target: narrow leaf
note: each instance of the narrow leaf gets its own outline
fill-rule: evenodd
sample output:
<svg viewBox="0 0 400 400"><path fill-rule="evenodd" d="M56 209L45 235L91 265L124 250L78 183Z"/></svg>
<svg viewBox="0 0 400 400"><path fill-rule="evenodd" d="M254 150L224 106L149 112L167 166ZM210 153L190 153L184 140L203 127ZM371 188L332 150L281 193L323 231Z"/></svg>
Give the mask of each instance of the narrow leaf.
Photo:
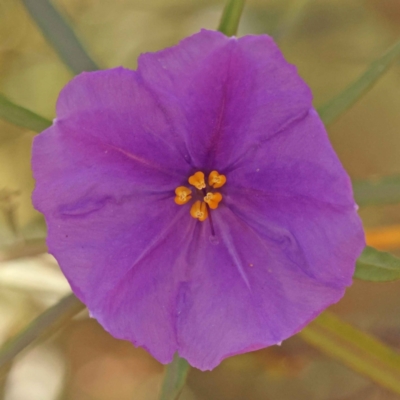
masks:
<svg viewBox="0 0 400 400"><path fill-rule="evenodd" d="M232 36L236 35L238 28L241 16L244 6L245 0L228 0L223 12L218 30L223 33L227 36Z"/></svg>
<svg viewBox="0 0 400 400"><path fill-rule="evenodd" d="M177 400L182 390L186 380L190 367L190 366L186 360L181 358L176 354L175 355L173 361L167 366L163 383L161 391L160 400Z"/></svg>
<svg viewBox="0 0 400 400"><path fill-rule="evenodd" d="M36 132L40 132L49 127L52 122L24 108L13 103L0 93L0 117L14 124L31 130Z"/></svg>
<svg viewBox="0 0 400 400"><path fill-rule="evenodd" d="M52 4L50 0L22 0L26 8L41 30L46 39L53 47L65 64L76 74L86 71L92 71L99 68L87 53L75 34L69 25Z"/></svg>
<svg viewBox="0 0 400 400"><path fill-rule="evenodd" d="M356 270L354 276L356 278L369 281L380 282L391 281L400 279L400 259L389 253L376 250L372 247L367 246L357 261L356 266Z"/></svg>
<svg viewBox="0 0 400 400"><path fill-rule="evenodd" d="M300 332L300 336L308 343L329 356L341 362L350 368L367 377L379 385L400 395L400 354L373 337L361 331L342 321L330 312L325 312Z"/></svg>
<svg viewBox="0 0 400 400"><path fill-rule="evenodd" d="M65 327L72 318L85 308L84 304L79 301L72 293L64 298L58 303L44 312L37 318L24 330L5 344L3 348L0 351L0 377L6 373L13 359L23 350L28 346L39 339L45 339Z"/></svg>
<svg viewBox="0 0 400 400"><path fill-rule="evenodd" d="M400 203L400 176L392 176L362 181L357 181L353 182L353 188L356 201L359 206L374 205L383 205Z"/></svg>
<svg viewBox="0 0 400 400"><path fill-rule="evenodd" d="M318 110L320 116L326 125L333 123L336 119L349 109L365 94L369 91L378 80L385 73L388 68L400 55L400 40L395 45L388 50L383 56L373 62L364 73L362 76L352 83L341 93L336 97L320 108Z"/></svg>

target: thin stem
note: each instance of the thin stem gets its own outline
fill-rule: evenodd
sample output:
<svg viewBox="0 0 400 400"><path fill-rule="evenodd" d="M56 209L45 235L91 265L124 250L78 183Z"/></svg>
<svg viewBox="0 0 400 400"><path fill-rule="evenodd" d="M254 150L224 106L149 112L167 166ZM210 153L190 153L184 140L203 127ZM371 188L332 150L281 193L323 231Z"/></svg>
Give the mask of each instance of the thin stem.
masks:
<svg viewBox="0 0 400 400"><path fill-rule="evenodd" d="M159 400L177 400L179 397L185 384L186 380L190 367L187 361L175 354L173 361L166 367L165 375L163 383Z"/></svg>
<svg viewBox="0 0 400 400"><path fill-rule="evenodd" d="M243 10L245 2L245 0L229 0L226 5L223 12L218 30L223 33L227 36L233 36L237 34L238 27Z"/></svg>
<svg viewBox="0 0 400 400"><path fill-rule="evenodd" d="M70 294L62 299L55 305L44 312L29 325L28 325L26 329L10 340L0 351L0 377L7 373L9 367L14 358L28 346L39 339L43 339L47 338L65 326L71 319L85 308L85 306L74 294Z"/></svg>

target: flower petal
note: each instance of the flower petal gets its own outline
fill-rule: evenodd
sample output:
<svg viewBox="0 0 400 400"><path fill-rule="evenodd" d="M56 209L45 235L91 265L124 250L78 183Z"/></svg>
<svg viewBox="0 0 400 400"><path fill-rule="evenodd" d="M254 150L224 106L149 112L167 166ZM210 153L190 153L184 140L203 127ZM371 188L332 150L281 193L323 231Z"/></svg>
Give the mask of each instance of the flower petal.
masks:
<svg viewBox="0 0 400 400"><path fill-rule="evenodd" d="M152 242L140 256L135 258L130 257L130 267L111 289L104 291L93 291L87 303L92 316L96 318L106 330L110 332L114 337L130 341L137 346L142 346L161 362L165 364L171 362L174 354L178 349L176 326L176 320L182 306L179 301L178 295L185 263L182 257L188 246L188 239L192 234L196 223L185 210L184 218L175 218L163 232L156 236Z"/></svg>
<svg viewBox="0 0 400 400"><path fill-rule="evenodd" d="M34 151L34 169L37 185L34 194L34 205L45 214L48 230L47 242L50 253L54 255L74 292L87 306L92 316L96 317L108 331L117 337L127 339L148 349L156 358L165 363L170 362L177 349L173 311L177 292L170 289L176 276L173 270L174 264L169 261L169 250L178 253L189 228L196 222L189 215L189 205L183 207L174 203L174 191L165 191L170 186L171 176L152 170L149 176L140 174L147 171L120 153L99 151L97 142L91 146L83 140L83 147L58 123L36 139Z"/></svg>
<svg viewBox="0 0 400 400"><path fill-rule="evenodd" d="M229 188L224 195L224 204L256 230L261 236L273 239L280 236L282 241L294 242L297 248L302 249L306 262L302 269L312 277L328 284L335 282L345 285L350 285L356 259L366 245L362 226L353 197L350 179L340 163L330 144L324 127L315 111L311 110L306 117L276 135L259 147L252 149L235 167L228 175Z"/></svg>
<svg viewBox="0 0 400 400"><path fill-rule="evenodd" d="M193 266L188 278L185 296L187 307L178 320L180 354L201 369L211 369L227 356L257 349L280 342L298 331L326 307L340 299L346 286L351 284L356 259L365 245L363 230L352 195L350 180L333 151L323 126L315 112L311 110L298 120L267 140L260 146L253 147L228 171L223 204L212 214L219 243L211 246L209 239L210 232L205 225L195 241L198 249L189 251L193 258L188 264Z"/></svg>
<svg viewBox="0 0 400 400"><path fill-rule="evenodd" d="M185 219L189 225L194 223L187 208L182 208L174 203L174 189L186 182L190 166L177 145L165 143L171 131L164 113L141 86L132 72L121 69L82 75L72 81L61 94L58 104L59 115L53 126L35 138L32 161L36 186L33 196L35 207L45 214L48 227L48 250L55 256L75 293L89 308L99 313L99 319L105 316L93 305L106 293L110 292L136 264L170 235L175 238L174 232L179 228L179 219ZM161 360L168 360L176 350L172 320L165 324L162 348L154 351ZM171 316L165 311L164 319Z"/></svg>
<svg viewBox="0 0 400 400"><path fill-rule="evenodd" d="M304 197L329 204L355 207L350 179L340 162L331 145L324 126L315 110L311 109L302 119L291 125L272 137L262 145L250 149L242 159L232 166L229 172L229 184L232 189L257 190L269 196L290 197L295 201L299 197Z"/></svg>
<svg viewBox="0 0 400 400"><path fill-rule="evenodd" d="M161 262L157 249L164 248L164 242L176 255L182 236L186 238L186 230L182 230L180 220L189 229L195 222L190 216L188 207L180 207L173 202L173 189L170 194L153 188L151 183L161 185L165 190L170 184L171 176L152 171L149 179L140 175L140 166L118 152L101 152L96 142L90 146L85 141L77 142L74 133L57 124L35 140L33 165L37 184L34 194L34 205L45 214L48 228L48 251L55 256L76 295L87 305L90 312L115 336L128 339L147 348L162 362L169 362L177 349L174 318L171 313L177 292L168 290L168 279L175 279L174 273ZM168 251L163 250L162 257L168 257ZM115 289L119 287L122 281L122 287L116 295ZM145 323L142 317L146 314L149 319ZM110 311L117 304L117 310ZM129 280L134 273L135 279ZM148 300L145 294L153 298ZM148 307L142 312L141 307ZM156 292L151 291L158 286Z"/></svg>
<svg viewBox="0 0 400 400"><path fill-rule="evenodd" d="M149 225L137 214L134 219L130 216L138 204L117 208L113 205L82 221L71 220L62 222L62 230L55 224L49 225L50 235L49 245L59 262L74 291L87 306L92 317L96 318L108 332L117 338L129 340L136 345L145 346L160 362L169 363L177 349L175 328L176 282L179 278L174 263L163 263L164 259L174 259L183 246L189 229L193 227L192 220L182 208L169 220L159 214L157 224L154 215L146 215L152 219ZM139 226L143 221L145 226L138 230L142 239L131 226ZM165 201L159 205L164 210L169 208L169 202ZM179 222L186 217L188 223L182 229ZM114 215L117 210L119 216Z"/></svg>
<svg viewBox="0 0 400 400"><path fill-rule="evenodd" d="M96 145L92 148L86 145L83 149L55 126L35 139L33 160L34 174L37 182L33 197L35 207L45 214L49 232L48 237L49 251L56 257L72 285L83 297L94 288L105 289L121 276L131 264L161 232L167 229L172 220L178 215L182 216L180 207L173 202L174 191L166 192L153 189L149 182L139 180L136 165L131 163L130 159L118 153L98 151ZM164 175L152 173L154 181L163 184ZM168 181L163 188L168 187L170 179L167 174Z"/></svg>
<svg viewBox="0 0 400 400"><path fill-rule="evenodd" d="M92 286L105 287L124 273L129 262L118 261L113 269L108 268L110 257L115 257L122 251L120 246L130 247L129 254L133 261L143 250L144 243L150 243L159 231L163 231L179 208L173 201L174 189L185 182L190 166L173 146L167 147L164 136L170 132L164 115L146 89L140 85L134 72L120 68L119 69L82 74L69 83L60 95L58 103L58 117L53 126L34 139L32 163L36 185L33 197L35 207L45 214L49 229L49 249L56 257L73 286L83 297ZM115 242L122 235L127 235L127 243ZM99 263L102 257L107 261L106 265ZM81 267L84 258L87 264ZM95 246L102 250L97 252Z"/></svg>
<svg viewBox="0 0 400 400"><path fill-rule="evenodd" d="M61 123L71 128L75 133L79 140L88 135L91 139L125 153L138 160L143 160L152 164L161 165L162 169L182 171L182 167L188 164L188 158L185 146L184 139L174 127L174 123L180 121L172 121L170 116L165 111L162 104L146 86L136 72L121 67L113 69L80 74L76 77L61 91L57 104L57 123Z"/></svg>
<svg viewBox="0 0 400 400"><path fill-rule="evenodd" d="M228 38L218 32L204 30L184 40L177 46L155 53L142 55L139 60L138 72L151 90L162 99L170 99L169 114L184 121L187 147L194 165L208 170L217 169L223 173L225 168L242 156L249 148L269 138L284 127L303 116L311 106L311 92L298 75L295 67L287 63L271 38L265 35L240 38Z"/></svg>
<svg viewBox="0 0 400 400"><path fill-rule="evenodd" d="M237 192L232 194L232 198L226 200L225 204L263 239L281 243L282 249L288 259L299 259L299 268L312 279L326 285L347 286L351 285L356 260L365 246L365 240L360 219L353 208L334 207L304 199L297 199L296 202L289 198L255 196L251 198L243 193ZM235 202L231 201L234 196Z"/></svg>
<svg viewBox="0 0 400 400"><path fill-rule="evenodd" d="M214 368L223 359L229 356L255 350L278 343L297 332L324 309L341 298L344 292L344 286L341 279L328 285L310 277L303 269L305 260L300 248L295 243L289 253L283 238L269 238L263 237L226 207L220 207L213 215L218 240L209 240L210 232L209 227L203 224L198 227L188 253L188 264L186 276L186 284L182 284L180 297L184 299L185 306L179 315L177 326L179 349L179 354L188 360L191 365L203 370ZM336 275L340 276L340 270L336 270ZM346 265L351 270L353 266Z"/></svg>

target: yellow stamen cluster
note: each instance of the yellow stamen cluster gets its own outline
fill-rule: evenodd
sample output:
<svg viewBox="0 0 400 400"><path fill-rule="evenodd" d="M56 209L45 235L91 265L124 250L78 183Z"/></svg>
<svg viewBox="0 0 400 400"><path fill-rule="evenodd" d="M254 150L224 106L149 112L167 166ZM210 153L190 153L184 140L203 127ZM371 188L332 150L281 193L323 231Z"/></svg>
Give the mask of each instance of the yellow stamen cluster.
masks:
<svg viewBox="0 0 400 400"><path fill-rule="evenodd" d="M203 172L199 171L189 177L188 182L197 189L195 194L202 200L196 200L191 207L190 212L191 216L203 222L208 217L209 209L216 209L222 200L222 194L218 192L214 192L208 191L212 188L221 188L226 182L226 178L224 175L220 175L217 171L212 171L208 177L208 188L205 180L205 176ZM175 203L179 205L185 204L192 199L192 190L184 186L180 186L175 189Z"/></svg>

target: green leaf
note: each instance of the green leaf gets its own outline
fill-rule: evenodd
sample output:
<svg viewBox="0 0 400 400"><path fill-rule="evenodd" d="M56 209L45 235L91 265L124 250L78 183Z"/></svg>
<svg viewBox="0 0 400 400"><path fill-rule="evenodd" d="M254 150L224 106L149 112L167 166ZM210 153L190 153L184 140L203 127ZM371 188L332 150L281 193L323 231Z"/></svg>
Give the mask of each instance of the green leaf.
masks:
<svg viewBox="0 0 400 400"><path fill-rule="evenodd" d="M360 181L353 182L353 188L355 197L357 204L361 206L372 205L383 205L400 203L400 176L396 176L384 177L383 178Z"/></svg>
<svg viewBox="0 0 400 400"><path fill-rule="evenodd" d="M353 106L363 95L367 93L392 64L400 55L400 40L395 45L388 50L384 55L372 63L361 77L347 87L343 92L323 106L318 109L319 114L321 118L326 125L333 123L336 119Z"/></svg>
<svg viewBox="0 0 400 400"><path fill-rule="evenodd" d="M245 1L243 0L228 0L223 12L218 30L223 33L227 36L232 36L236 35L238 28Z"/></svg>
<svg viewBox="0 0 400 400"><path fill-rule="evenodd" d="M36 132L40 132L49 127L52 123L52 122L22 107L15 104L9 100L4 96L0 93L0 117L14 124L31 130Z"/></svg>
<svg viewBox="0 0 400 400"><path fill-rule="evenodd" d="M26 8L41 30L45 38L53 47L63 61L70 69L73 73L78 74L84 71L89 71L98 70L97 66L87 53L75 34L69 25L49 0L22 0Z"/></svg>
<svg viewBox="0 0 400 400"><path fill-rule="evenodd" d="M354 276L356 278L369 281L380 282L394 281L395 280L400 279L400 259L389 253L376 250L372 247L367 246L358 259L356 265L356 270Z"/></svg>
<svg viewBox="0 0 400 400"><path fill-rule="evenodd" d="M350 368L367 377L379 385L400 395L400 354L373 337L361 331L342 321L330 312L325 312L311 323L299 333L303 340L310 344L329 356L341 362Z"/></svg>
<svg viewBox="0 0 400 400"><path fill-rule="evenodd" d="M173 361L167 366L159 400L177 400L181 392L186 381L190 366L186 360L181 358L176 354L175 355Z"/></svg>
<svg viewBox="0 0 400 400"><path fill-rule="evenodd" d="M0 351L0 377L6 374L13 359L23 350L28 346L39 339L43 340L60 330L67 325L72 318L85 308L85 305L77 299L75 295L71 294L62 299L60 302L47 310L38 317L24 330L5 344L3 348Z"/></svg>

